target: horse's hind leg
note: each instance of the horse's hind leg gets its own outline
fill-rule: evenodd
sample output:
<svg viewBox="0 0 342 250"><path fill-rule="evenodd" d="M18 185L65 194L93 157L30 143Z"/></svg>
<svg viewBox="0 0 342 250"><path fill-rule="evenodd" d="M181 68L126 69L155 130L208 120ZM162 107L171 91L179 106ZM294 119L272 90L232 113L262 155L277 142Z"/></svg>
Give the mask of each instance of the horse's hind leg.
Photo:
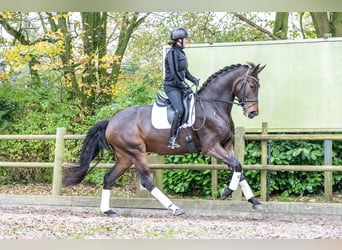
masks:
<svg viewBox="0 0 342 250"><path fill-rule="evenodd" d="M181 215L185 213L184 211L177 206L160 190L156 187L155 186L153 181L151 177L151 173L148 167L147 159L146 158L146 154L141 154L135 159L134 164L138 171L141 183L141 185L149 191L166 209L171 210L174 215Z"/></svg>
<svg viewBox="0 0 342 250"><path fill-rule="evenodd" d="M104 181L101 200L101 207L100 207L102 212L110 217L115 217L117 216L115 212L111 209L110 208L110 196L111 190L115 182L121 175L125 173L125 172L132 164L132 162L128 160L124 160L120 159L119 161L118 159L116 163L106 175L105 174Z"/></svg>

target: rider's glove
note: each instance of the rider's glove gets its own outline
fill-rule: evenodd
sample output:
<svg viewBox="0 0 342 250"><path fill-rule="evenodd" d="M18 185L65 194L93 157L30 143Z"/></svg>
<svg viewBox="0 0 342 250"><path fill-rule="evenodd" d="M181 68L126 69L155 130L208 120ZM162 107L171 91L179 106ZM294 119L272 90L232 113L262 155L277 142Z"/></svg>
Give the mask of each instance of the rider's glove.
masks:
<svg viewBox="0 0 342 250"><path fill-rule="evenodd" d="M193 82L196 87L200 86L199 85L199 83L200 79L195 78Z"/></svg>

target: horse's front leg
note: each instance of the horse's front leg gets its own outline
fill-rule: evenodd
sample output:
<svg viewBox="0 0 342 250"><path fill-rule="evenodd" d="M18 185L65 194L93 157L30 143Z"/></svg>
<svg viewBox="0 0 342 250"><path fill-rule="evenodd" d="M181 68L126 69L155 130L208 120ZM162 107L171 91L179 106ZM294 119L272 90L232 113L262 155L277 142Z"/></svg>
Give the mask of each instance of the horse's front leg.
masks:
<svg viewBox="0 0 342 250"><path fill-rule="evenodd" d="M240 185L243 193L245 197L248 202L252 203L254 209L259 210L263 210L261 203L256 199L248 183L243 174L242 167L241 163L239 162L234 153L232 145L228 146L224 149L221 145L217 145L207 152L208 154L224 162L229 166L233 173L229 186L221 191L221 199L225 199L235 191L238 187Z"/></svg>

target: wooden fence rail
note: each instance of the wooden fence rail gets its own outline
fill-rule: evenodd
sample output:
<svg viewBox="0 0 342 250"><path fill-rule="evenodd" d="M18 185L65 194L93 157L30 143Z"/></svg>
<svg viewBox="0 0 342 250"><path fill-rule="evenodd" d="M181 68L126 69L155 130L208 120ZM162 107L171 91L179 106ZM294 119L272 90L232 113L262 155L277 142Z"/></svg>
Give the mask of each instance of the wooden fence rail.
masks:
<svg viewBox="0 0 342 250"><path fill-rule="evenodd" d="M335 132L342 132L339 130L334 130L330 131L326 130L320 134L317 130L313 130L315 134L306 134L311 131L306 130L300 135L300 130L296 130L296 134L286 134L282 133L272 134L268 134L267 123L262 123L261 133L248 134L243 127L237 127L236 130L234 147L236 155L240 162L244 162L245 141L251 140L256 141L261 141L261 164L242 166L246 170L258 170L261 174L261 182L260 199L266 202L267 192L267 171L324 171L324 186L325 198L327 202L332 201L333 196L332 191L332 171L342 171L342 166L332 166L332 140L342 140L342 134ZM267 143L270 140L320 140L324 142L324 165L309 165L305 166L301 165L271 165L267 163L267 158L268 154ZM53 168L53 180L52 195L56 196L61 195L62 183L62 169L68 165L64 160L65 140L83 140L86 135L66 135L66 128L57 128L57 135L0 135L0 140L55 140L55 155L54 162L0 162L0 167L11 167L15 168L19 167L38 168ZM214 158L211 164L164 164L158 161L150 164L149 165L152 170L175 169L204 170L211 170L212 174L212 190L213 196L218 187L217 180L217 170L228 170L226 165L218 164ZM233 193L233 200L241 200L241 190ZM114 164L99 164L98 167L105 168L110 168Z"/></svg>

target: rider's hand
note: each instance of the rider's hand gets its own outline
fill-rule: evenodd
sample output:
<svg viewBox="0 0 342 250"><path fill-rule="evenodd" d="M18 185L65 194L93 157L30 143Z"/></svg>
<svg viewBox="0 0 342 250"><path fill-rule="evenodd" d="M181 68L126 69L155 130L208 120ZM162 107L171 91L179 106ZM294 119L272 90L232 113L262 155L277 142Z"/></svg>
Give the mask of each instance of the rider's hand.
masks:
<svg viewBox="0 0 342 250"><path fill-rule="evenodd" d="M199 85L199 83L200 79L195 78L193 82L196 87L200 86Z"/></svg>

